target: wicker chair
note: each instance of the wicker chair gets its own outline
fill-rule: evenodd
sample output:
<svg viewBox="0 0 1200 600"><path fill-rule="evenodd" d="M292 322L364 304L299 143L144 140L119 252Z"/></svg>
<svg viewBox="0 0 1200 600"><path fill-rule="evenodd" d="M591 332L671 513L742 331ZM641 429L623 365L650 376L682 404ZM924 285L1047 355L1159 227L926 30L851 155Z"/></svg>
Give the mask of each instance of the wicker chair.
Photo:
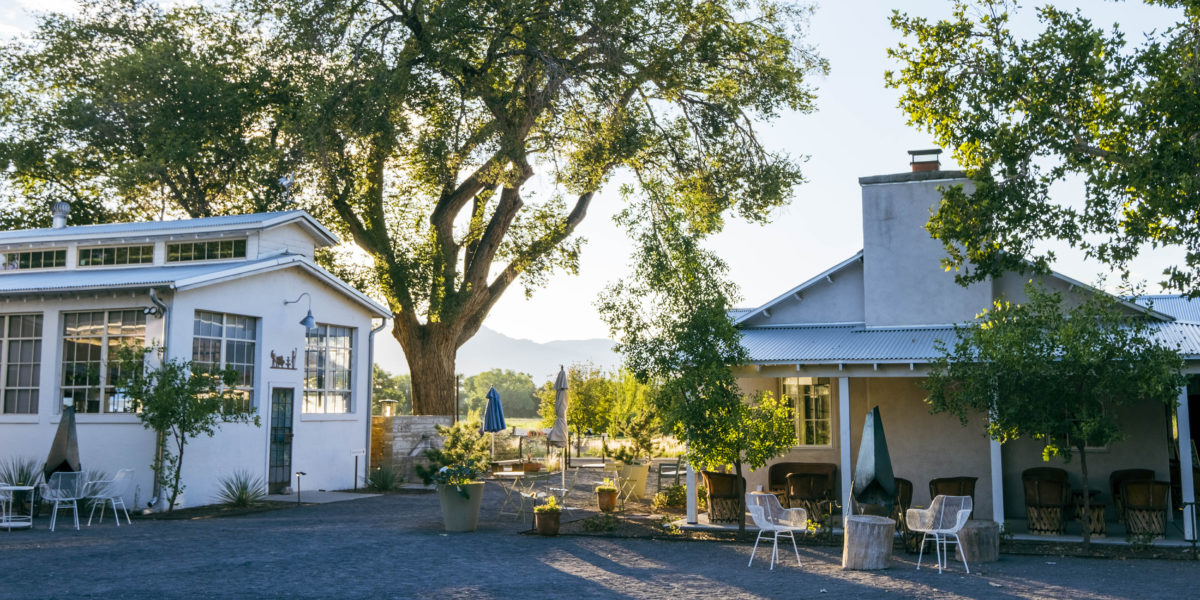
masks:
<svg viewBox="0 0 1200 600"><path fill-rule="evenodd" d="M1110 489L1114 500L1116 513L1118 520L1123 522L1125 518L1125 512L1121 495L1122 484L1127 481L1153 481L1155 478L1155 471L1147 469L1125 469L1112 472L1109 477Z"/></svg>
<svg viewBox="0 0 1200 600"><path fill-rule="evenodd" d="M1025 470L1022 475L1028 529L1031 534L1065 534L1071 495L1067 472L1063 469L1051 467L1037 467Z"/></svg>
<svg viewBox="0 0 1200 600"><path fill-rule="evenodd" d="M744 511L742 501L741 490L745 490L745 479L741 478L739 487L739 477L733 474L729 474L709 471L701 471L707 490L707 497L709 517L710 522L737 522Z"/></svg>
<svg viewBox="0 0 1200 600"><path fill-rule="evenodd" d="M1166 534L1167 501L1170 485L1166 482L1147 480L1128 480L1122 483L1120 493L1127 533L1131 535L1160 537Z"/></svg>

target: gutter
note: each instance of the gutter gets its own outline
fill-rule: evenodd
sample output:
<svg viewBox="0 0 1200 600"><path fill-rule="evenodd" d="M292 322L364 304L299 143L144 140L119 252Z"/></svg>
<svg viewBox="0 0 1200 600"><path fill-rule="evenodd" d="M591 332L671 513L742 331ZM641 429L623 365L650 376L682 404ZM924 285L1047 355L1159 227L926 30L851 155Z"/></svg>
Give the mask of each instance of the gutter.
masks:
<svg viewBox="0 0 1200 600"><path fill-rule="evenodd" d="M370 332L368 346L368 384L366 397L367 401L365 409L366 413L365 426L366 454L364 462L364 480L370 472L370 456L371 440L373 395L374 373L374 364L373 360L374 352L374 340L375 334L384 329L389 319L385 316L378 327L373 328ZM357 486L357 481L353 483Z"/></svg>
<svg viewBox="0 0 1200 600"><path fill-rule="evenodd" d="M163 360L169 360L167 350L167 343L170 333L170 314L169 305L158 297L156 288L150 287L148 294L150 300L163 319L163 338L162 342ZM156 475L154 479L152 496L147 504L147 508L151 508L157 505L162 499L162 490L160 480ZM156 434L156 444L154 460L153 464L157 466L162 464L162 449L165 442L162 434Z"/></svg>

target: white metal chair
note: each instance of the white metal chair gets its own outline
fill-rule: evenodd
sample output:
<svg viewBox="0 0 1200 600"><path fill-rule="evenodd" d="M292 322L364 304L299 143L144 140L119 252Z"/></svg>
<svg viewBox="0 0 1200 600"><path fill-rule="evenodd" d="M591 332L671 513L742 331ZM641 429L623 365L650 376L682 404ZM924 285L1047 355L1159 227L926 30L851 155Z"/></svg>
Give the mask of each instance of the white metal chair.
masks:
<svg viewBox="0 0 1200 600"><path fill-rule="evenodd" d="M770 534L773 539L770 570L772 570L777 560L778 547L778 538L782 535L791 539L797 560L798 566L802 566L795 540L794 533L807 531L807 511L802 508L783 509L775 494L755 492L746 493L746 504L755 525L759 530L748 566L752 565L759 541L766 534Z"/></svg>
<svg viewBox="0 0 1200 600"><path fill-rule="evenodd" d="M86 487L85 473L60 471L52 474L49 481L42 485L42 497L44 501L53 503L53 511L51 517L50 532L55 530L57 515L61 508L70 508L73 512L75 529L79 530L79 518L77 501L85 497Z"/></svg>
<svg viewBox="0 0 1200 600"><path fill-rule="evenodd" d="M125 499L129 498L131 502L135 491L134 469L120 469L112 480L90 482L89 496L93 502L87 523L90 527L97 505L102 509L98 523L102 523L106 503L111 505L119 528L120 514L117 506L125 513L127 524L131 523Z"/></svg>
<svg viewBox="0 0 1200 600"><path fill-rule="evenodd" d="M565 509L567 499L571 494L578 480L580 468L570 468L566 478L566 487L548 487L549 493L556 497L557 503ZM553 474L550 482L554 481Z"/></svg>
<svg viewBox="0 0 1200 600"><path fill-rule="evenodd" d="M939 495L934 497L928 509L909 508L906 514L906 521L910 530L923 533L917 568L919 571L926 541L932 536L935 543L935 550L937 557L940 574L948 561L948 545L953 544L957 547L961 547L958 534L970 517L973 507L973 502L970 496L951 496ZM967 574L970 570L963 554L962 558Z"/></svg>
<svg viewBox="0 0 1200 600"><path fill-rule="evenodd" d="M660 463L658 469L656 489L661 492L661 486L664 479L672 481L672 485L679 485L679 478L683 470L682 457L678 457L673 463L669 462Z"/></svg>

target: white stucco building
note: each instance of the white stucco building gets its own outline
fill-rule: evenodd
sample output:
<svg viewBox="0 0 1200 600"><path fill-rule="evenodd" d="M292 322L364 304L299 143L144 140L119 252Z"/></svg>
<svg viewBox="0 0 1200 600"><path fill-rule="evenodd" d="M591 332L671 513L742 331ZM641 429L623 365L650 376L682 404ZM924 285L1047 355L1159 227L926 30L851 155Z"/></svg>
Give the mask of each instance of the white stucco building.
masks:
<svg viewBox="0 0 1200 600"><path fill-rule="evenodd" d="M335 236L303 210L185 220L65 227L60 215L53 228L0 232L0 458L24 456L43 461L66 401L76 407L81 461L84 469L136 469L142 507L153 497L154 434L143 426L114 388L106 362L111 349L123 343L163 346L166 357L239 370L246 410L258 416L262 424L224 424L213 438L196 438L185 450L183 477L187 505L212 504L221 479L240 469L262 477L275 493L294 483L294 472L305 471L304 489L342 489L354 486L355 454L369 447L371 340L391 312L313 263L314 250L337 243ZM316 327L300 325L311 307ZM359 457L360 476L367 458Z"/></svg>
<svg viewBox="0 0 1200 600"><path fill-rule="evenodd" d="M1011 274L961 288L940 264L945 249L923 228L940 199L939 186L972 185L963 172L938 170L936 162L914 165L912 172L861 178L864 250L759 306L734 311L750 361L736 372L744 394L766 390L792 399L798 445L772 463L835 465L834 499L849 507L852 477L865 414L879 405L895 474L914 483L913 503L929 505L928 481L942 477L975 477L975 517L1001 522L1025 519L1021 474L1025 469L1045 465L1037 440L1022 439L1002 445L987 438L983 414L964 427L953 415L930 413L921 384L930 362L938 357L935 340L955 341L953 325L970 322L996 300L1025 301L1024 284L1031 276ZM1193 395L1181 388L1177 410L1162 406L1133 406L1122 416L1126 439L1088 454L1092 489L1105 489L1109 472L1140 467L1154 471L1156 479L1172 483L1177 501L1194 498L1193 470L1178 466L1193 464L1190 434L1200 402L1193 383ZM1165 343L1180 350L1189 375L1200 374L1200 305L1179 296L1156 296L1123 303L1125 309L1146 319ZM1035 277L1040 284L1075 303L1095 289L1061 274ZM749 488L769 485L769 466L747 476ZM1073 485L1079 487L1079 464L1056 460L1049 465L1069 470ZM1186 538L1193 539L1191 520L1186 521Z"/></svg>

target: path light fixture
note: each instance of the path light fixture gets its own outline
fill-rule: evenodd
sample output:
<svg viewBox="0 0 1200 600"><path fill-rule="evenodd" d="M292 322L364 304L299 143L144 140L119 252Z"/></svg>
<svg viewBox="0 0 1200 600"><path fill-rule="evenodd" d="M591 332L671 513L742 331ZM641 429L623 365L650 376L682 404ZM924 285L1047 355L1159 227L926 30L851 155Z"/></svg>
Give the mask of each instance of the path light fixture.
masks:
<svg viewBox="0 0 1200 600"><path fill-rule="evenodd" d="M316 326L316 322L311 310L311 297L308 292L304 292L295 300L289 301L285 300L284 303L286 305L299 302L303 298L308 297L308 308L306 316L298 323L308 329L314 329Z"/></svg>
<svg viewBox="0 0 1200 600"><path fill-rule="evenodd" d="M301 503L301 477L307 474L305 472L296 472L295 474L297 481L296 491L298 507ZM309 316L311 317L311 313Z"/></svg>

